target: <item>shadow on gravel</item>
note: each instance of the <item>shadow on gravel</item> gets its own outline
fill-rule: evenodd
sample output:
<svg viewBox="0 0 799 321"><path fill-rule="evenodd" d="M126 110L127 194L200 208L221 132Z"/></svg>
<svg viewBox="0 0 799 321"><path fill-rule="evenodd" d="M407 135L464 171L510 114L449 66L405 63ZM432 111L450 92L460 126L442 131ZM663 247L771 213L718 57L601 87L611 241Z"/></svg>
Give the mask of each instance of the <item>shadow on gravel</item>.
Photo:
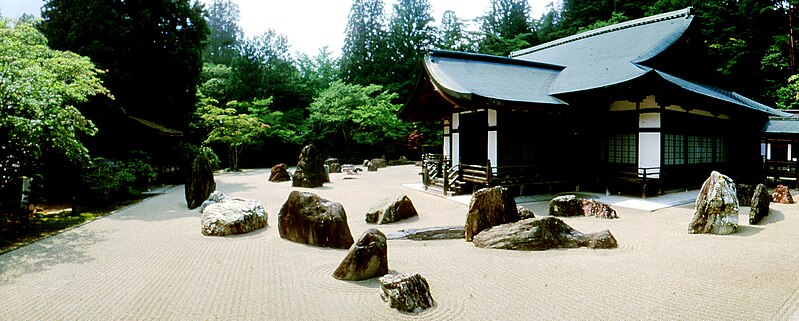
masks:
<svg viewBox="0 0 799 321"><path fill-rule="evenodd" d="M0 285L12 284L20 276L42 272L47 270L54 266L62 264L81 264L90 262L94 259L86 254L86 248L91 245L107 239L105 233L77 228L44 239L0 255Z"/></svg>

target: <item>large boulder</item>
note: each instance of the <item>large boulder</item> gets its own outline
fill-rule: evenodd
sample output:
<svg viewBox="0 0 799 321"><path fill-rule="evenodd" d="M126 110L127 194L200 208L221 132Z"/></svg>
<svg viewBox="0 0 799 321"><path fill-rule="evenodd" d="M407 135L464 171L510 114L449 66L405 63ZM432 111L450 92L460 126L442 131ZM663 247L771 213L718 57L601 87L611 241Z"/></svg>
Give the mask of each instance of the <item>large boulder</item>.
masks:
<svg viewBox="0 0 799 321"><path fill-rule="evenodd" d="M754 225L758 224L762 219L763 217L767 216L769 212L770 200L771 198L765 185L763 184L758 184L754 191L751 201L751 210L749 216L749 224Z"/></svg>
<svg viewBox="0 0 799 321"><path fill-rule="evenodd" d="M273 182L283 182L292 180L290 175L287 169L287 165L283 163L275 165L271 168L271 173L268 181Z"/></svg>
<svg viewBox="0 0 799 321"><path fill-rule="evenodd" d="M550 202L549 211L549 215L554 216L562 217L577 216L584 216L584 211L579 199L574 195L564 195L553 198Z"/></svg>
<svg viewBox="0 0 799 321"><path fill-rule="evenodd" d="M342 261L337 269L333 272L333 277L340 280L344 280L355 281L368 279L385 275L388 271L387 244L385 235L377 229L371 228L363 233L356 243L351 246L347 255Z"/></svg>
<svg viewBox="0 0 799 321"><path fill-rule="evenodd" d="M201 227L202 234L208 236L221 236L247 233L267 226L267 213L262 205L252 200L234 197L227 197L220 193L214 199L220 201L209 201L203 204L202 210Z"/></svg>
<svg viewBox="0 0 799 321"><path fill-rule="evenodd" d="M779 184L774 190L772 194L772 202L776 203L785 204L791 204L794 202L789 188L785 185Z"/></svg>
<svg viewBox="0 0 799 321"><path fill-rule="evenodd" d="M464 239L464 226L440 226L438 227L433 227L414 229L404 229L391 233L387 234L387 238L393 240L400 240L404 239L411 240L430 240L453 239Z"/></svg>
<svg viewBox="0 0 799 321"><path fill-rule="evenodd" d="M579 199L579 202L582 208L584 216L591 216L599 218L608 219L618 218L617 212L607 204L597 201L589 199Z"/></svg>
<svg viewBox="0 0 799 321"><path fill-rule="evenodd" d="M348 249L354 242L347 221L345 210L341 204L324 199L317 195L309 192L292 191L280 211L278 217L278 227L281 238L300 243L319 246Z"/></svg>
<svg viewBox="0 0 799 321"><path fill-rule="evenodd" d="M324 167L324 163L313 144L304 147L301 151L296 171L295 170L292 186L295 187L305 187L309 188L322 187L324 182L329 181Z"/></svg>
<svg viewBox="0 0 799 321"><path fill-rule="evenodd" d="M689 226L691 234L717 234L722 235L735 233L738 226L739 207L735 185L732 179L714 170L710 176L704 183L697 197L695 205L696 209L692 220Z"/></svg>
<svg viewBox="0 0 799 321"><path fill-rule="evenodd" d="M185 185L184 192L188 209L194 209L200 206L216 188L216 184L214 179L213 172L210 164L206 158L200 155L199 155L192 161Z"/></svg>
<svg viewBox="0 0 799 321"><path fill-rule="evenodd" d="M466 241L472 241L473 237L483 230L498 225L518 221L519 216L515 201L506 188L497 185L497 187L485 188L479 190L473 194L470 204L466 220L465 229L465 237Z"/></svg>
<svg viewBox="0 0 799 321"><path fill-rule="evenodd" d="M365 221L369 223L386 224L413 217L418 215L418 214L413 204L407 195L395 195L382 200L366 213Z"/></svg>
<svg viewBox="0 0 799 321"><path fill-rule="evenodd" d="M736 184L737 198L740 206L751 206L752 201L753 199L754 187L750 185L744 184Z"/></svg>
<svg viewBox="0 0 799 321"><path fill-rule="evenodd" d="M401 274L387 274L379 279L383 293L381 297L384 301L389 302L390 307L406 313L419 313L428 308L432 307L435 303L430 293L430 289L426 279L418 273L403 273Z"/></svg>
<svg viewBox="0 0 799 321"><path fill-rule="evenodd" d="M387 162L385 158L376 158L371 160L371 163L378 168L383 168L387 167Z"/></svg>
<svg viewBox="0 0 799 321"><path fill-rule="evenodd" d="M378 166L374 163L370 161L369 161L366 166L367 166L367 169L369 172L378 171Z"/></svg>
<svg viewBox="0 0 799 321"><path fill-rule="evenodd" d="M596 233L584 234L572 228L563 222L558 217L551 217L534 218L496 226L481 232L473 240L474 245L481 248L520 250L545 250L555 248L569 248L586 247L594 249L614 248L618 246L617 241L607 229Z"/></svg>

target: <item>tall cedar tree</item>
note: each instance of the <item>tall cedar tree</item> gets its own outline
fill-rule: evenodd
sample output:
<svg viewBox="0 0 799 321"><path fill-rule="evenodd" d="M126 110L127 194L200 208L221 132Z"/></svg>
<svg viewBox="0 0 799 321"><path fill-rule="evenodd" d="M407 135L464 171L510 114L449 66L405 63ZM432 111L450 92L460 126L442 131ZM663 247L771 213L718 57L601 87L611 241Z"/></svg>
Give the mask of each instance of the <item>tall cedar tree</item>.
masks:
<svg viewBox="0 0 799 321"><path fill-rule="evenodd" d="M485 16L481 17L482 24L481 29L484 36L479 45L479 50L481 53L505 56L511 52L529 47L534 43L537 43L537 39L531 28L530 9L529 3L525 0L491 0L491 6Z"/></svg>
<svg viewBox="0 0 799 321"><path fill-rule="evenodd" d="M208 32L207 24L202 15L203 9L199 3L186 0L47 0L42 9L43 22L40 28L47 37L51 47L58 50L68 50L91 58L100 68L108 71L103 77L104 82L117 100L115 104L129 115L151 120L179 130L186 130L190 116L195 110L196 86L202 66L201 55Z"/></svg>
<svg viewBox="0 0 799 321"><path fill-rule="evenodd" d="M469 35L465 29L466 28L465 23L462 19L458 18L454 11L448 10L443 13L439 30L436 47L440 49L473 52L477 51L474 44L469 37Z"/></svg>
<svg viewBox="0 0 799 321"><path fill-rule="evenodd" d="M238 43L243 37L243 33L241 29L238 25L240 15L240 11L238 5L230 0L214 0L206 10L205 15L210 31L207 44L203 52L203 61L218 64L222 64L230 66L237 53L236 47Z"/></svg>
<svg viewBox="0 0 799 321"><path fill-rule="evenodd" d="M393 13L389 25L389 45L393 60L391 65L390 76L395 82L385 88L398 94L400 101L406 101L409 97L417 79L423 56L433 45L435 41L437 30L432 24L434 20L431 14L431 7L428 0L399 0L393 7Z"/></svg>
<svg viewBox="0 0 799 321"><path fill-rule="evenodd" d="M353 0L345 33L345 41L342 49L341 66L341 78L348 83L364 85L375 84L384 85L394 81L386 74L390 59L390 54L387 47L387 37L384 27L383 0Z"/></svg>

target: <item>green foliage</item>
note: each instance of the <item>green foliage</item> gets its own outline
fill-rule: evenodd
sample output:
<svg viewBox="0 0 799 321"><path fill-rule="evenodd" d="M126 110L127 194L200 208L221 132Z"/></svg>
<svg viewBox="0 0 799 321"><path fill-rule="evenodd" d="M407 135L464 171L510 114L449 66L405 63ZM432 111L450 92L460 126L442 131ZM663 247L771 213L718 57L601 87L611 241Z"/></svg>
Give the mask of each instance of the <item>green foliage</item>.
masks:
<svg viewBox="0 0 799 321"><path fill-rule="evenodd" d="M216 107L217 101L209 98L201 99L200 106L197 111L204 126L210 129L207 137L204 142L206 144L219 143L226 146L229 152L229 169L233 171L238 171L238 159L239 155L246 145L251 144L257 139L264 134L269 126L260 122L257 117L247 114L239 114L233 106L237 103L234 101L230 102L227 108Z"/></svg>
<svg viewBox="0 0 799 321"><path fill-rule="evenodd" d="M200 75L198 86L198 90L202 96L206 97L213 98L219 101L225 101L228 95L227 92L227 84L231 74L231 67L222 64L204 63L202 71Z"/></svg>
<svg viewBox="0 0 799 321"><path fill-rule="evenodd" d="M237 4L229 0L214 0L206 10L204 16L207 21L210 32L206 46L203 52L202 58L204 62L216 64L231 65L232 61L237 55L236 47L238 44L239 40L243 38L243 33L241 29L238 25L240 11Z"/></svg>
<svg viewBox="0 0 799 321"><path fill-rule="evenodd" d="M282 143L298 145L302 143L302 137L297 133L301 132L304 118L301 109L295 109L286 112L270 110L270 106L272 102L272 97L261 100L256 100L248 102L233 102L229 105L241 112L247 112L251 116L256 118L262 123L269 124L269 130L265 132L265 137L277 140Z"/></svg>
<svg viewBox="0 0 799 321"><path fill-rule="evenodd" d="M98 0L46 0L42 9L43 22L41 28L53 49L66 50L90 57L100 68L109 71L102 77L106 85L117 98L116 107L131 115L153 121L180 130L187 129L189 118L195 109L197 81L202 67L201 57L209 30L202 14L203 9L201 4L187 0L115 1Z"/></svg>
<svg viewBox="0 0 799 321"><path fill-rule="evenodd" d="M300 81L305 88L313 97L330 86L332 83L340 78L339 64L339 60L333 57L331 52L326 45L325 47L321 48L316 56L310 57L304 54L300 54L297 60L297 64Z"/></svg>
<svg viewBox="0 0 799 321"><path fill-rule="evenodd" d="M75 105L84 102L90 97L96 95L109 95L98 76L103 72L96 69L89 59L70 52L59 51L48 48L46 39L35 27L33 21L15 22L3 18L0 22L0 151L0 190L18 176L32 176L36 171L43 151L50 151L64 155L68 161L79 163L88 158L88 151L81 142L80 135L93 135L96 131L94 124L80 113Z"/></svg>
<svg viewBox="0 0 799 321"><path fill-rule="evenodd" d="M308 134L311 140L318 142L317 145L332 145L344 149L337 152L349 152L355 144L376 146L394 143L407 133L407 125L396 116L401 106L391 102L397 95L383 90L382 86L376 85L363 86L352 84L347 84L339 81L334 83L326 90L317 96L309 108L310 113Z"/></svg>
<svg viewBox="0 0 799 321"><path fill-rule="evenodd" d="M447 10L443 14L438 32L436 47L440 49L474 52L477 52L476 43L468 36L471 34L466 31L466 25L464 21L456 16L455 12L451 10Z"/></svg>
<svg viewBox="0 0 799 321"><path fill-rule="evenodd" d="M400 101L405 101L409 98L417 80L424 54L430 49L436 41L437 30L433 25L434 20L431 14L431 7L428 0L399 0L393 7L393 12L388 26L389 54L392 60L388 73L392 82L383 86L388 90L397 93Z"/></svg>
<svg viewBox="0 0 799 321"><path fill-rule="evenodd" d="M613 12L610 19L602 21L597 21L585 27L579 28L578 32L590 31L591 30L596 29L623 22L630 20L629 18L624 15L624 13L618 12Z"/></svg>
<svg viewBox="0 0 799 321"><path fill-rule="evenodd" d="M479 52L487 54L506 56L510 54L510 52L526 48L537 42L536 36L531 29L531 20L529 17L530 10L529 3L525 0L491 0L491 6L485 16L480 18L482 23L481 30L483 37L479 44Z"/></svg>
<svg viewBox="0 0 799 321"><path fill-rule="evenodd" d="M87 200L98 200L105 202L122 199L126 199L139 196L141 191L145 189L150 180L155 179L156 175L155 171L149 163L147 157L141 154L138 154L125 161L116 161L98 157L93 159L82 175L83 185L82 197Z"/></svg>
<svg viewBox="0 0 799 321"><path fill-rule="evenodd" d="M778 89L775 94L776 102L777 107L783 109L799 109L799 75L792 75L788 80L786 85Z"/></svg>
<svg viewBox="0 0 799 321"><path fill-rule="evenodd" d="M384 6L382 0L353 0L345 33L345 41L342 49L341 64L341 80L345 82L362 85L377 84L382 85L394 81L386 75L390 60L390 55L387 50L388 44L383 14Z"/></svg>

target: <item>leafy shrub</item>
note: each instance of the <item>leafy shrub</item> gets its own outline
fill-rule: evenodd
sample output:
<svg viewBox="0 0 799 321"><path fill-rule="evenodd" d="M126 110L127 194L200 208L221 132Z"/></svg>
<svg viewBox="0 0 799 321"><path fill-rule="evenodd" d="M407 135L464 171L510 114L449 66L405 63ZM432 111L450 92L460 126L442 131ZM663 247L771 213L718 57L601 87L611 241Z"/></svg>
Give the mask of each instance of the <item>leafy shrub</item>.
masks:
<svg viewBox="0 0 799 321"><path fill-rule="evenodd" d="M90 164L86 169L82 177L83 181L83 197L90 199L94 199L105 202L122 199L126 199L140 196L140 191L146 187L150 180L156 177L155 171L145 158L132 158L126 161L115 161L99 157L92 159Z"/></svg>

